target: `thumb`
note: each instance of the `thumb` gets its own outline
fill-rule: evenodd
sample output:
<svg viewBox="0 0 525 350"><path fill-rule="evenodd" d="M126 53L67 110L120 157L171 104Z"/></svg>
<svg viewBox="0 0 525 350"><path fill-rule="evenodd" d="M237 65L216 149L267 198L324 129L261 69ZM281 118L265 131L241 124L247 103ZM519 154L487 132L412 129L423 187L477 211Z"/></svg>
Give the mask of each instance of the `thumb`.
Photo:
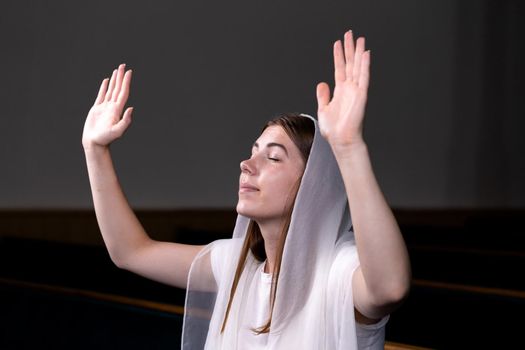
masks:
<svg viewBox="0 0 525 350"><path fill-rule="evenodd" d="M128 107L124 113L124 114L121 120L116 124L112 127L114 133L120 137L127 129L131 123L131 116L133 111L133 107Z"/></svg>
<svg viewBox="0 0 525 350"><path fill-rule="evenodd" d="M316 92L317 99L318 105L318 110L319 110L328 104L330 99L330 90L327 83L323 82L322 82L317 85Z"/></svg>

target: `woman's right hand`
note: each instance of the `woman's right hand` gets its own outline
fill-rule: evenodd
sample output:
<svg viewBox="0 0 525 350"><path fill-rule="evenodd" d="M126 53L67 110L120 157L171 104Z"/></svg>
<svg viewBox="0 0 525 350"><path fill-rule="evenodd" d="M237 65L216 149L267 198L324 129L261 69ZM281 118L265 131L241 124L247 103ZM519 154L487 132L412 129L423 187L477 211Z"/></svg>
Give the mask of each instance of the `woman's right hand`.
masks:
<svg viewBox="0 0 525 350"><path fill-rule="evenodd" d="M123 114L123 110L127 101L129 94L129 88L132 74L131 70L125 71L125 64L121 64L118 68L114 70L109 83L107 78L103 80L96 100L89 112L85 122L82 138L82 143L85 150L91 150L97 148L105 148L116 139L121 137L131 122L132 107L128 107Z"/></svg>

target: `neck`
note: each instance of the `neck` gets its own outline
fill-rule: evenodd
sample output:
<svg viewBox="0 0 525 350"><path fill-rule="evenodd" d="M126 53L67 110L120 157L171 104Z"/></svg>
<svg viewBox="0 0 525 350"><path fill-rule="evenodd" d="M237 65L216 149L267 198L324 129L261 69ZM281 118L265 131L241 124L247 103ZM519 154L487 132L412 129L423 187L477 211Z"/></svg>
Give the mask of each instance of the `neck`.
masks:
<svg viewBox="0 0 525 350"><path fill-rule="evenodd" d="M265 273L273 273L275 266L276 256L280 237L282 233L283 221L279 220L277 221L258 221L257 223L261 232L261 234L264 240L264 245L267 259L264 270Z"/></svg>

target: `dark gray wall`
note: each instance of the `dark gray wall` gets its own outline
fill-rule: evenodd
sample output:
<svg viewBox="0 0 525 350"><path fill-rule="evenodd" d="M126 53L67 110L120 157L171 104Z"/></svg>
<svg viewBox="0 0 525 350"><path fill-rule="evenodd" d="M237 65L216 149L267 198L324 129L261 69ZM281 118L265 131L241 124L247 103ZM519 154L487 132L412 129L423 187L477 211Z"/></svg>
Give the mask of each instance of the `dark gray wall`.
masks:
<svg viewBox="0 0 525 350"><path fill-rule="evenodd" d="M523 96L524 27L522 19L525 12L519 1L248 1L8 1L0 3L1 76L0 83L0 208L88 208L92 205L81 143L81 133L85 117L95 97L100 82L119 62L125 62L135 71L130 104L135 106L134 121L126 136L112 146L116 166L127 196L134 208L231 207L235 206L240 161L249 154L250 147L264 122L279 111L298 111L316 114L315 86L318 81L332 82L332 44L349 28L366 37L372 52L372 80L365 130L377 176L390 204L397 208L525 207L524 117Z"/></svg>

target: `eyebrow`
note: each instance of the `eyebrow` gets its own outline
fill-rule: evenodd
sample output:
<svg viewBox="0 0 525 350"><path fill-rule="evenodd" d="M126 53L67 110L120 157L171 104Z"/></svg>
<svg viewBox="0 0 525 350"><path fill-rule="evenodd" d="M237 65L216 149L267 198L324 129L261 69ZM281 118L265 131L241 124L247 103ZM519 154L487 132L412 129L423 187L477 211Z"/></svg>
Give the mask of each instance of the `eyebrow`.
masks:
<svg viewBox="0 0 525 350"><path fill-rule="evenodd" d="M272 147L279 147L283 149L287 157L288 157L288 153L286 147L283 145L278 143L272 142L266 145L267 148ZM255 141L252 147L254 147L259 148L259 144L256 142Z"/></svg>

